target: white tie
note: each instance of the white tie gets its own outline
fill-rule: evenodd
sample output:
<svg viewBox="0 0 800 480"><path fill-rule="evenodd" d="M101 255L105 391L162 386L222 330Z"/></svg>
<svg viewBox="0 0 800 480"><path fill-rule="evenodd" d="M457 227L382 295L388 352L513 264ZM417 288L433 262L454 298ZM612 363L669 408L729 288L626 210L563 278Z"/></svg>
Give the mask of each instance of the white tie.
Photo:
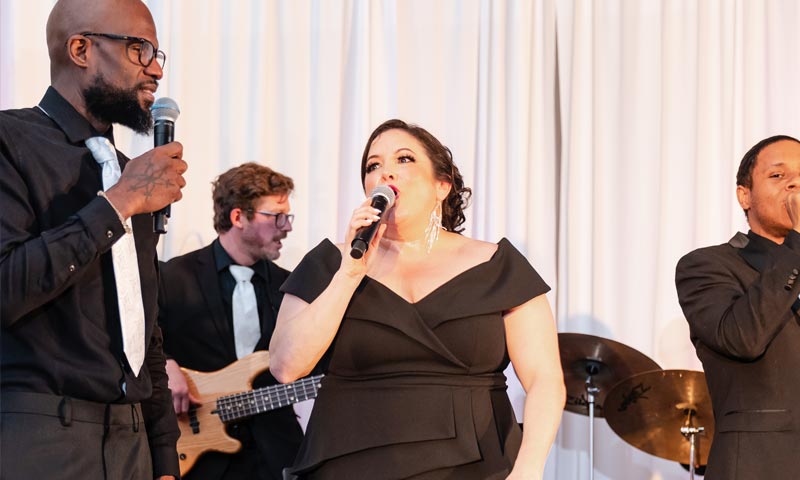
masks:
<svg viewBox="0 0 800 480"><path fill-rule="evenodd" d="M131 229L131 233L125 233L112 247L112 257L116 286L123 344L123 349L134 375L138 376L144 360L145 348L145 323L137 256L133 234ZM93 137L86 140L86 144L95 159L102 167L103 189L107 190L117 183L121 175L120 165L114 147L109 140L104 137Z"/></svg>
<svg viewBox="0 0 800 480"><path fill-rule="evenodd" d="M255 272L250 268L231 264L229 271L237 282L232 295L232 305L234 338L237 358L241 358L253 352L256 345L261 335L257 302L254 287L250 280Z"/></svg>

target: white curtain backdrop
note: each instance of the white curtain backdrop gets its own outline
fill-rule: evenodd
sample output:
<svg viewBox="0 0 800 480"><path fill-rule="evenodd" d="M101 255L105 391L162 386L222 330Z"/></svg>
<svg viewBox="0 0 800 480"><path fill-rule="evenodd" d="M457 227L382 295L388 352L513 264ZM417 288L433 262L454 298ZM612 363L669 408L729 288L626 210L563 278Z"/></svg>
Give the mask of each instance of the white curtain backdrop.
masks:
<svg viewBox="0 0 800 480"><path fill-rule="evenodd" d="M149 0L168 65L158 94L176 99L182 111L175 130L190 165L184 199L173 207L169 230L159 246L162 260L199 248L214 239L210 182L221 172L246 161L260 162L294 178L297 188L291 200L297 219L278 263L290 269L324 237L341 241L349 213L363 198L359 174L360 155L371 129L395 116L422 125L448 145L474 194L466 226L468 235L493 242L508 236L548 281L560 331L585 333L614 339L647 354L664 368L700 370L673 287L674 267L680 256L696 247L725 242L735 231L748 229L734 197L735 172L742 154L757 140L779 132L800 137L800 0L229 0ZM44 27L53 0L0 0L0 109L35 106L50 81ZM595 478L602 480L680 479L689 476L678 464L638 451L619 438L602 418L595 420ZM588 417L566 412L546 470L546 479L588 479ZM117 145L132 156L151 148L152 140L117 128ZM524 393L513 381L509 394L520 407Z"/></svg>

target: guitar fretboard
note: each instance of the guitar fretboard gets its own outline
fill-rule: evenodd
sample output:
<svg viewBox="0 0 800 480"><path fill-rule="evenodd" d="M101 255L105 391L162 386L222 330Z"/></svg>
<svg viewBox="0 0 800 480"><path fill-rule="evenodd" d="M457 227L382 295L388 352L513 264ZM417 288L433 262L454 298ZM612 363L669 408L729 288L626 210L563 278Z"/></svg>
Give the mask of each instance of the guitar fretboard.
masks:
<svg viewBox="0 0 800 480"><path fill-rule="evenodd" d="M320 387L320 381L324 375L318 375L301 379L289 384L269 386L247 392L243 392L217 398L215 411L223 422L229 422L290 405L306 400L315 398Z"/></svg>

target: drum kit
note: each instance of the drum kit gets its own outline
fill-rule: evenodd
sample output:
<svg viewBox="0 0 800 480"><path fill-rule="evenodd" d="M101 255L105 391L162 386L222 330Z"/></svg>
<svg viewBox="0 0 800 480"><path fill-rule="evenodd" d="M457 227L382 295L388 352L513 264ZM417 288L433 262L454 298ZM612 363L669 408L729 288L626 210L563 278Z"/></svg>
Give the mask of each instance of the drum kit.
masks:
<svg viewBox="0 0 800 480"><path fill-rule="evenodd" d="M678 370L663 370L656 362L633 348L607 338L575 333L559 333L559 346L567 393L565 410L589 416L589 464L590 480L594 479L594 417L604 417L613 431L629 444L654 456L683 463L688 461L689 478L694 480L695 468L707 463L714 427L714 418L704 374L698 371Z"/></svg>

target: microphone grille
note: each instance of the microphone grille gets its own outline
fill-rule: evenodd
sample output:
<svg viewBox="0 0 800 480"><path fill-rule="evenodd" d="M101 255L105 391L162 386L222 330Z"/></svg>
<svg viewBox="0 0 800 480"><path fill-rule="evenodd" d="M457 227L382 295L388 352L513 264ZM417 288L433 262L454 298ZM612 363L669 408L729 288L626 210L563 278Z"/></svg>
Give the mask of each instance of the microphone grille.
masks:
<svg viewBox="0 0 800 480"><path fill-rule="evenodd" d="M381 196L385 197L388 201L387 209L392 207L395 201L396 194L393 189L387 185L378 185L371 191L370 196L372 198L376 196Z"/></svg>
<svg viewBox="0 0 800 480"><path fill-rule="evenodd" d="M166 120L175 122L180 114L180 110L177 103L172 99L167 97L163 97L156 100L154 104L151 107L151 111L154 121L159 121Z"/></svg>

